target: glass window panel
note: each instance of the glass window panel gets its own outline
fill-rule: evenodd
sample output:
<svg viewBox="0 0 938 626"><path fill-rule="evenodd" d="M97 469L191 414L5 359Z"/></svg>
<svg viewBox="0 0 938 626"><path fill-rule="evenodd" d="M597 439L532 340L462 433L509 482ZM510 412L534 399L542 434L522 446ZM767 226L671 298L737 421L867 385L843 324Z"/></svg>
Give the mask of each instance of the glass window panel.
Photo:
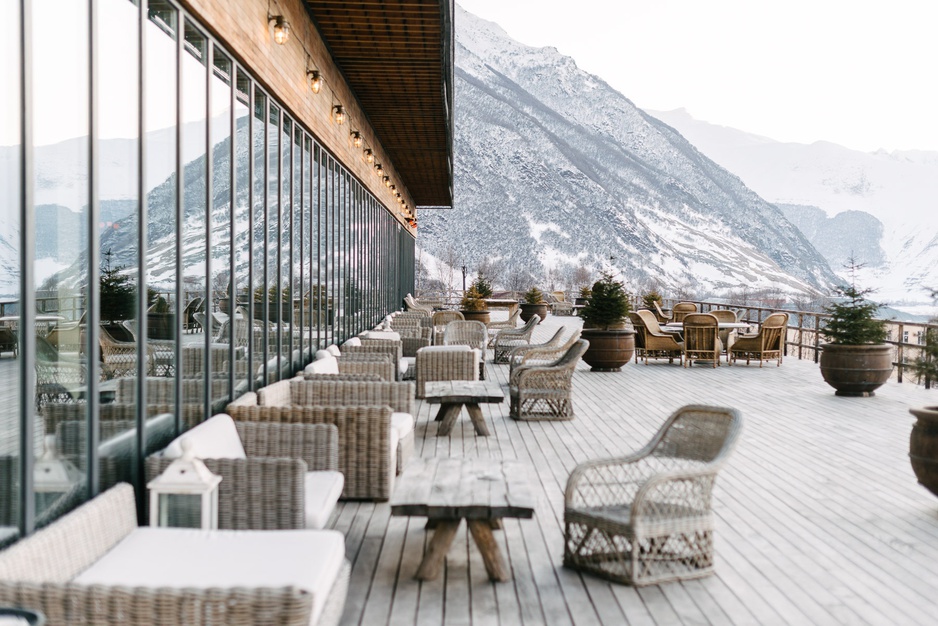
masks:
<svg viewBox="0 0 938 626"><path fill-rule="evenodd" d="M31 37L33 61L33 108L32 113L34 169L33 189L35 204L34 224L35 238L34 276L36 328L26 328L20 323L16 331L34 333L37 342L35 406L46 419L36 419L36 429L45 444L32 450L37 459L46 459L50 465L37 468L34 485L36 522L39 527L80 502L86 494L87 459L78 436L87 429L87 406L81 401L87 391L87 356L82 349L80 318L84 308L79 296L85 291L90 274L87 259L88 209L90 178L88 155L89 72L87 4L50 0L33 1L32 12L44 18L33 22L34 29L42 29ZM132 226L123 220L130 208L125 204L116 212L113 245L117 253L130 252L112 264L128 271L116 272L128 294L120 311L109 312L115 322L133 318L136 278L132 275L134 243L117 230ZM102 197L124 196L124 181L114 181L114 187L102 184ZM63 106L62 94L67 92L69 106ZM133 153L132 148L116 156Z"/></svg>
<svg viewBox="0 0 938 626"><path fill-rule="evenodd" d="M208 236L206 221L207 204L206 193L207 166L206 119L207 95L207 39L187 20L184 27L184 45L182 57L182 132L183 198L181 251L184 298L187 302L197 298L202 300L203 310L197 314L201 327L193 340L187 340L183 350L183 397L184 407L182 429L197 424L210 409L206 404L205 382L210 360L214 363L221 357L211 345L220 329L219 311L207 290L206 267Z"/></svg>
<svg viewBox="0 0 938 626"><path fill-rule="evenodd" d="M249 272L250 266L250 235L249 228L252 217L249 201L251 183L250 172L250 153L251 147L249 97L251 86L249 78L239 70L236 83L235 120L235 207L233 241L235 260L235 273L234 282L237 304L240 308L243 318L241 331L236 339L235 364L233 396L237 397L247 390L248 374L247 347L250 342L253 329L249 308L250 294Z"/></svg>
<svg viewBox="0 0 938 626"><path fill-rule="evenodd" d="M259 89L255 89L255 98L253 120L253 155L254 173L253 182L254 188L252 214L253 239L252 246L252 303L254 323L253 341L251 345L252 361L249 367L249 372L256 373L263 368L265 361L267 312L266 305L267 253L267 194L265 186L267 162L266 139L268 114L267 109L267 98Z"/></svg>
<svg viewBox="0 0 938 626"><path fill-rule="evenodd" d="M293 255L292 240L293 217L292 182L293 169L292 164L292 121L284 115L280 139L281 158L280 163L280 197L281 201L280 230L280 258L278 263L279 277L277 284L280 315L278 329L278 347L280 359L278 363L278 379L292 373L283 371L291 362L292 313L291 272Z"/></svg>
<svg viewBox="0 0 938 626"><path fill-rule="evenodd" d="M292 238L291 287L290 285L292 322L291 341L291 359L294 370L299 370L304 364L301 350L302 326L302 305L304 294L301 278L303 259L303 227L304 223L302 211L303 205L303 131L295 124L293 134L292 159L293 178L292 183Z"/></svg>
<svg viewBox="0 0 938 626"><path fill-rule="evenodd" d="M176 168L177 34L178 18L174 7L163 0L150 0L148 7L148 21L146 26L145 73L145 136L146 166L144 187L147 199L147 286L148 290L147 337L152 363L149 375L155 379L147 384L147 454L162 448L175 433L175 378L178 374L176 354L177 340L177 319L181 311L177 296L178 275L177 258L178 194ZM182 319L187 329L196 322ZM188 307L186 316L194 312ZM182 306L188 305L190 301L184 300Z"/></svg>
<svg viewBox="0 0 938 626"><path fill-rule="evenodd" d="M19 240L21 233L21 180L22 172L20 135L21 115L20 103L22 94L19 78L19 69L21 64L19 26L19 3L0 3L0 72L6 77L4 97L0 98L0 150L11 157L0 160L0 243L0 319L19 315L22 257ZM20 517L21 482L18 475L22 452L20 446L21 411L26 407L32 415L32 404L19 396L21 355L18 349L19 334L14 320L4 320L0 325L0 549L19 535L18 521Z"/></svg>
<svg viewBox="0 0 938 626"><path fill-rule="evenodd" d="M313 186L315 181L312 160L312 141L309 136L305 136L304 141L302 178L303 182L303 193L302 206L303 222L302 237L303 265L300 271L302 288L304 294L302 327L304 335L304 347L308 353L304 361L311 360L316 348L314 343L315 335L315 325L313 321L313 312L315 293L316 276L315 261L312 256L312 238L315 234L315 226L312 221L312 203L316 193Z"/></svg>
<svg viewBox="0 0 938 626"><path fill-rule="evenodd" d="M212 302L217 306L221 326L212 349L224 351L223 345L246 346L248 338L248 315L239 311L236 304L230 268L231 240L231 220L232 144L231 140L232 108L232 64L229 58L213 47L210 89L211 114L210 130L212 177L212 192L210 242L210 267ZM231 361L229 355L223 362L219 364L213 360L210 368L212 413L222 412L229 398L230 371L228 365Z"/></svg>
<svg viewBox="0 0 938 626"><path fill-rule="evenodd" d="M280 253L280 182L281 178L280 163L280 109L272 104L269 108L267 144L268 151L267 192L268 199L267 212L267 239L268 243L266 264L267 270L266 290L264 295L268 325L264 333L268 350L264 357L265 361L267 381L272 382L279 379L276 359L279 355L280 318L279 293L281 260Z"/></svg>

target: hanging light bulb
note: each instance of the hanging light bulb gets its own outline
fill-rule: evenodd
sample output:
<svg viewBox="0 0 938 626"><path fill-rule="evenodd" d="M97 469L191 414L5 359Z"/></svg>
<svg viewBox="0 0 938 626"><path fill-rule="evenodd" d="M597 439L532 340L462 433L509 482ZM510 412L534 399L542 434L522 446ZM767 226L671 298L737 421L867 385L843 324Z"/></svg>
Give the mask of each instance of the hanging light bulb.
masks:
<svg viewBox="0 0 938 626"><path fill-rule="evenodd" d="M392 192L396 191L396 186L392 184L389 187Z"/></svg>
<svg viewBox="0 0 938 626"><path fill-rule="evenodd" d="M364 152L364 157L367 163L371 164L374 163L374 159L375 159L373 151L370 149L365 149Z"/></svg>
<svg viewBox="0 0 938 626"><path fill-rule="evenodd" d="M374 167L376 172L379 176L383 176L383 169L381 164L376 162Z"/></svg>
<svg viewBox="0 0 938 626"><path fill-rule="evenodd" d="M384 177L383 175L383 182L385 183L386 187L390 187L391 185L389 176L385 175Z"/></svg>
<svg viewBox="0 0 938 626"><path fill-rule="evenodd" d="M333 106L335 121L338 125L344 124L346 120L346 113L343 106L341 104Z"/></svg>
<svg viewBox="0 0 938 626"><path fill-rule="evenodd" d="M274 21L274 39L277 44L284 45L289 40L291 27L288 21L281 15L277 15L275 16L269 16L269 21Z"/></svg>
<svg viewBox="0 0 938 626"><path fill-rule="evenodd" d="M352 140L353 146L360 149L363 144L363 139L359 131L353 131L350 133Z"/></svg>
<svg viewBox="0 0 938 626"><path fill-rule="evenodd" d="M324 83L324 80L321 74L318 70L310 70L306 72L310 82L310 87L314 94L318 94L321 90Z"/></svg>

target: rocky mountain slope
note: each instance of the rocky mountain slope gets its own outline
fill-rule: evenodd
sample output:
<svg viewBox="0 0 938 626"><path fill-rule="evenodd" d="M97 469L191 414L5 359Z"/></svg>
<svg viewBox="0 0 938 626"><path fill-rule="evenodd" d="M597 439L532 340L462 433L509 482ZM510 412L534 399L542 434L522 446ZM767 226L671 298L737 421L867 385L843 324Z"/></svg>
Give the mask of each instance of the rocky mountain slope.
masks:
<svg viewBox="0 0 938 626"><path fill-rule="evenodd" d="M841 224L839 235L845 242L854 239L865 241L878 236L878 245L884 253L880 263L871 258L862 278L865 284L877 289L880 297L894 302L928 300L926 288L938 286L938 152L907 151L864 153L826 142L818 142L808 145L782 142L694 119L683 108L673 111L650 113L676 128L706 155L735 173L749 186L769 201L818 207L835 220L845 212L865 212L882 224L869 220ZM840 267L832 262L833 270L839 271Z"/></svg>
<svg viewBox="0 0 938 626"><path fill-rule="evenodd" d="M644 113L602 80L579 69L574 61L552 48L532 48L513 41L497 26L459 9L456 24L455 206L453 210L421 210L418 246L436 258L447 258L472 270L485 260L499 262L506 272L528 271L542 285L548 274L568 274L579 265L594 269L609 261L635 289L655 279L665 288L681 288L703 295L723 293L744 287L799 292L827 289L835 278L825 260L775 206L765 201L733 175L703 155L671 127Z"/></svg>

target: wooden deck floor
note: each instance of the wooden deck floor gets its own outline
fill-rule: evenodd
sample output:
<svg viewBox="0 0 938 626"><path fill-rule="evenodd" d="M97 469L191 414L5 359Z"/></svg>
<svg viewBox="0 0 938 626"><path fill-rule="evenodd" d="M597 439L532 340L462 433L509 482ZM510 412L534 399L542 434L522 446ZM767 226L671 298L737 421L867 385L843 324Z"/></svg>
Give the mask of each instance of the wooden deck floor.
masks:
<svg viewBox="0 0 938 626"><path fill-rule="evenodd" d="M505 519L504 531L495 531L514 575L508 583L489 583L481 557L463 525L448 556L443 577L423 584L413 579L427 539L423 518L390 517L387 503L344 503L337 510L331 525L345 534L353 572L343 625L502 624L938 624L938 499L917 484L908 462L908 440L913 418L906 409L937 401L936 393L910 384L889 383L870 399L837 398L822 380L815 364L789 359L781 367L683 368L663 362L647 366L628 364L621 373L591 373L582 363L574 378L576 418L568 422L517 422L508 418L508 404L483 406L492 431L491 437L477 437L465 415L449 437L437 438L430 405L418 403L417 455L519 459L532 467L538 479L539 499L534 520ZM745 418L744 433L732 459L717 481L714 502L716 521L716 575L701 580L640 588L614 584L561 567L563 491L569 471L582 460L634 450L646 442L672 410L689 402L737 407ZM576 318L550 318L539 327L535 340L562 324L577 325ZM488 363L488 374L506 384L507 366Z"/></svg>

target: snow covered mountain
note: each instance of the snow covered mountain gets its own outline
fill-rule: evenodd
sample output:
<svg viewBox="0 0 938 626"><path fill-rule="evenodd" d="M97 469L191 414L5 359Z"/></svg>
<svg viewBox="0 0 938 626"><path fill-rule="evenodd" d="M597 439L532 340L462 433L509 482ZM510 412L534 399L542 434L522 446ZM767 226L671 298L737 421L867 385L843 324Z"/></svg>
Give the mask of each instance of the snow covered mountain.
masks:
<svg viewBox="0 0 938 626"><path fill-rule="evenodd" d="M829 217L836 220L846 212L865 212L881 224L870 220L852 221L830 231L846 243L853 239L868 240L881 228L878 244L884 255L879 263L870 258L862 279L866 285L876 288L878 298L894 302L927 300L925 288L938 286L938 153L919 151L861 153L824 141L808 145L782 142L694 119L685 109L663 112L648 112L675 128L706 155L736 174L751 188L771 202L819 207ZM832 260L831 266L837 271L842 268Z"/></svg>
<svg viewBox="0 0 938 626"><path fill-rule="evenodd" d="M825 260L775 206L762 199L736 177L703 155L677 132L641 110L599 78L580 70L572 59L551 48L532 48L514 41L496 25L458 9L456 19L455 210L420 210L419 246L434 257L451 259L473 270L486 259L501 263L506 273L528 271L540 285L547 285L546 276L569 275L578 265L595 268L611 262L634 290L655 279L667 290L681 289L701 295L725 293L743 288L802 292L827 289L835 278Z"/></svg>

